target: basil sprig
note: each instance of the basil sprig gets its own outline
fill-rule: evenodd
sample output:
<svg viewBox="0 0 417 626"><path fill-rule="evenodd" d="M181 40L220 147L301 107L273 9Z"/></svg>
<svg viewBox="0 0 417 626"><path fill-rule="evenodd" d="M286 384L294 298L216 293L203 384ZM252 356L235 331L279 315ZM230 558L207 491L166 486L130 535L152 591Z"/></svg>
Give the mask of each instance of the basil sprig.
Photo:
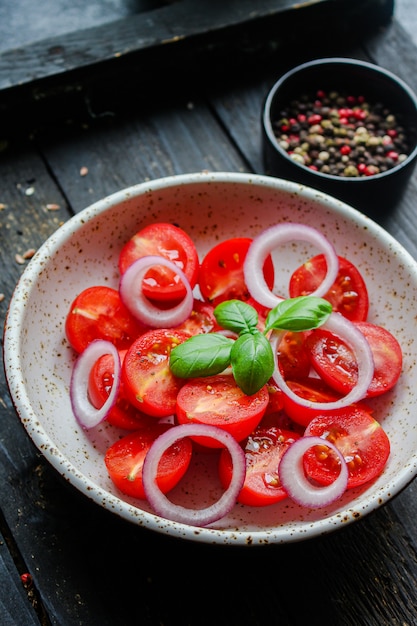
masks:
<svg viewBox="0 0 417 626"><path fill-rule="evenodd" d="M189 378L211 376L222 372L230 365L237 385L248 395L254 394L266 384L274 371L274 357L271 345L266 336L270 330L284 330L296 332L311 330L322 325L333 311L329 301L313 296L302 296L284 300L268 313L263 333L257 328L258 314L255 308L240 300L228 300L218 305L213 312L219 325L226 330L234 332L237 336L236 341L219 333L204 333L193 336L173 349L170 356L170 367L173 374L181 378Z"/></svg>

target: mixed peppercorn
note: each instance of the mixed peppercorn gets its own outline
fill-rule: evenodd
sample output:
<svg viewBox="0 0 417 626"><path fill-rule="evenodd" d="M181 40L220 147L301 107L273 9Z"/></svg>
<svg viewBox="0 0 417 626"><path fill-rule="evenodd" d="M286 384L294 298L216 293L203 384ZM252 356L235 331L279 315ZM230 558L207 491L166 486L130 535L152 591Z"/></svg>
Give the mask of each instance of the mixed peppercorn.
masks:
<svg viewBox="0 0 417 626"><path fill-rule="evenodd" d="M405 160L408 155L408 149L406 133L397 116L381 103L370 103L363 96L345 95L335 92L318 91L314 96L305 95L293 101L279 113L279 117L273 124L274 133L280 146L295 161L313 170L326 174L347 177L361 177L370 176L387 171Z"/></svg>

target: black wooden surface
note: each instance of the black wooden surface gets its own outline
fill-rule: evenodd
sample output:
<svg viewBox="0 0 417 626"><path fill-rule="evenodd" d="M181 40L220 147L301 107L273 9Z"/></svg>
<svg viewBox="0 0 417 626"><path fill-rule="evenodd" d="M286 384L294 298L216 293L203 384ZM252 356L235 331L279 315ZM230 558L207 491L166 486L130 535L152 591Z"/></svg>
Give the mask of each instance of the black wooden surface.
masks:
<svg viewBox="0 0 417 626"><path fill-rule="evenodd" d="M99 508L62 480L37 451L17 419L2 376L0 386L0 534L0 625L120 626L133 623L148 626L250 626L267 625L304 626L312 622L346 626L417 625L417 486L415 482L387 506L358 522L325 537L287 546L244 548L202 545L176 540L140 529ZM90 103L74 110L74 115L57 115L21 133L0 132L0 293L5 295L0 304L2 319L22 268L14 257L40 245L64 220L106 194L149 178L206 169L265 173L260 153L260 111L267 89L283 71L301 61L329 54L368 58L396 72L417 91L417 48L395 19L385 27L372 30L366 35L341 28L323 39L315 28L301 46L259 52L243 65L233 58L221 65L207 64L203 73L194 72L192 82L185 73L154 81L150 92L129 93L129 99L114 96L100 99L101 88ZM381 215L381 223L417 258L417 172L397 208L390 216ZM34 582L30 590L24 588L19 576L29 572ZM88 167L88 175L80 176L80 168ZM47 205L59 205L59 210L49 210Z"/></svg>
<svg viewBox="0 0 417 626"><path fill-rule="evenodd" d="M261 51L270 52L270 47L299 48L299 40L327 38L327 24L344 31L350 38L350 33L365 32L387 22L393 12L393 0L306 0L300 4L291 0L160 0L114 0L113 11L117 8L124 17L86 22L89 27L80 27L80 16L86 10L66 2L76 15L70 19L61 11L68 30L61 24L61 33L53 34L57 7L52 13L51 27L47 30L44 25L50 0L36 4L27 0L0 3L0 20L3 12L7 30L7 18L15 16L15 21L39 23L39 38L29 43L22 34L11 48L0 48L0 115L6 128L10 127L10 117L18 111L21 125L32 119L49 104L49 116L54 118L59 110L71 110L77 101L110 98L121 91L129 96L146 90L146 85L165 80L168 75L200 72L208 58L221 64L229 57L235 57L241 66ZM23 6L20 12L16 7L16 2Z"/></svg>

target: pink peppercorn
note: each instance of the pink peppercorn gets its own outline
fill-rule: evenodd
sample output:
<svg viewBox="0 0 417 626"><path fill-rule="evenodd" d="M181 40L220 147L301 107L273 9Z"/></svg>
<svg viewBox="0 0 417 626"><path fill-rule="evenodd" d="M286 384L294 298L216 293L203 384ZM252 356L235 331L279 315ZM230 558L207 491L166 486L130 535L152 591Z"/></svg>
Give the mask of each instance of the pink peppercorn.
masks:
<svg viewBox="0 0 417 626"><path fill-rule="evenodd" d="M351 147L348 145L343 145L342 147L341 145L340 151L342 155L346 155L350 154L351 150Z"/></svg>
<svg viewBox="0 0 417 626"><path fill-rule="evenodd" d="M307 122L311 125L320 124L320 123L322 120L322 116L318 114L314 114L310 116L309 115Z"/></svg>
<svg viewBox="0 0 417 626"><path fill-rule="evenodd" d="M352 116L353 116L353 109L345 107L339 109L338 112L340 118L348 118Z"/></svg>
<svg viewBox="0 0 417 626"><path fill-rule="evenodd" d="M367 115L367 113L365 110L361 109L355 109L353 112L353 116L358 120L362 120L366 119Z"/></svg>

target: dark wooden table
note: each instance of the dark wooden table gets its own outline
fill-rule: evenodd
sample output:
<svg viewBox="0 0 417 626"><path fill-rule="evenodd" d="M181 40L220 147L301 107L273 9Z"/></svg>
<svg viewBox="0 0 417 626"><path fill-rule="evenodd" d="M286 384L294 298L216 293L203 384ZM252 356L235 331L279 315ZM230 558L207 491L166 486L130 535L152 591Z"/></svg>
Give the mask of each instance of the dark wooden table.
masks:
<svg viewBox="0 0 417 626"><path fill-rule="evenodd" d="M409 626L417 623L417 486L415 482L386 506L358 522L329 535L292 545L243 548L189 543L140 529L99 508L62 480L33 445L19 421L2 376L0 383L0 621L2 625L120 626L130 624L173 626L301 625L323 622L330 625ZM190 37L199 50L194 59L188 48L164 56L158 48L149 67L144 52L126 60L120 73L99 59L87 68L76 67L53 77L54 83L30 83L0 91L0 293L0 310L3 320L12 291L24 267L18 260L27 250L36 248L68 218L102 196L147 179L205 169L265 173L260 146L260 112L267 89L282 72L304 60L324 56L351 56L371 60L395 72L417 91L417 49L396 18L379 20L380 9L390 3L373 2L349 23L354 7L367 3L328 2L338 9L329 22L324 14L303 6L290 20L263 21L266 37L245 27L227 42L218 29L215 46L209 33L196 32ZM417 258L417 171L404 196L389 216L381 205L380 222ZM11 52L0 58L0 71L6 72Z"/></svg>

